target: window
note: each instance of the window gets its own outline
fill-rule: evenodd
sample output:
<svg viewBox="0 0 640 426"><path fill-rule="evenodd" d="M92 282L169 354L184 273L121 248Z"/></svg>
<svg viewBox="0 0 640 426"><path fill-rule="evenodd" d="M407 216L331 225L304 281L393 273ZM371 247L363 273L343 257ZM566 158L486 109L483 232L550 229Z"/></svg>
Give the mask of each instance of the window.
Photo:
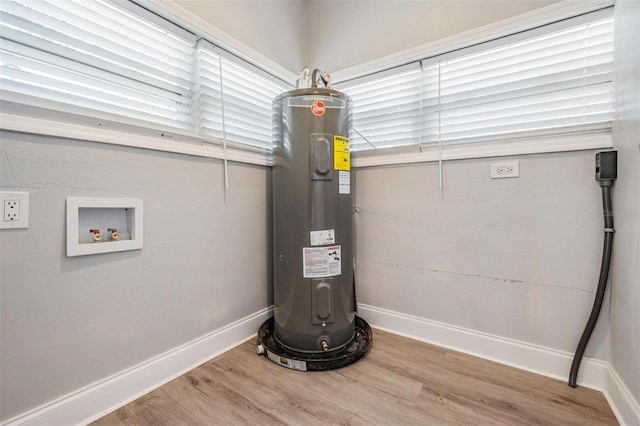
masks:
<svg viewBox="0 0 640 426"><path fill-rule="evenodd" d="M354 127L357 132L352 143L354 151L405 145L456 144L582 133L610 130L613 117L613 19L609 9L436 57L336 85L338 89L350 95L354 102Z"/></svg>
<svg viewBox="0 0 640 426"><path fill-rule="evenodd" d="M198 143L227 141L238 147L268 151L271 147L271 100L291 86L267 72L196 36L191 32L129 1L107 0L5 0L0 3L0 81L3 95L29 96L70 106L76 110L115 114L122 122L152 129L168 128ZM609 133L613 116L613 17L609 8L527 31L336 84L336 88L353 97L355 133L350 141L353 152L402 146L466 146L478 142L510 142L549 136Z"/></svg>
<svg viewBox="0 0 640 426"><path fill-rule="evenodd" d="M197 86L196 95L199 120L199 134L220 138L224 137L229 140L270 150L272 143L272 100L287 89L283 83L217 48L205 40L199 40L197 48L197 57L196 74Z"/></svg>
<svg viewBox="0 0 640 426"><path fill-rule="evenodd" d="M370 76L342 85L336 85L336 88L350 95L354 103L354 127L361 136L357 135L351 141L351 149L354 151L377 148L384 148L394 146L420 144L421 96L421 85L422 77L419 64L415 63L395 69Z"/></svg>
<svg viewBox="0 0 640 426"><path fill-rule="evenodd" d="M116 5L99 0L87 2L66 1L48 2L41 0L10 0L1 2L2 47L0 51L2 59L2 89L75 105L189 130L193 125L191 98L192 74L189 66L195 39L193 35L165 21L165 28L143 19Z"/></svg>
<svg viewBox="0 0 640 426"><path fill-rule="evenodd" d="M272 141L271 122L271 101L274 96L288 89L287 85L266 72L203 40L199 41L195 35L131 2L100 0L3 0L0 4L1 17L0 76L3 94L16 93L86 109L117 115L130 125L131 119L144 126L167 126L185 134L215 141L223 138L241 145L270 149Z"/></svg>

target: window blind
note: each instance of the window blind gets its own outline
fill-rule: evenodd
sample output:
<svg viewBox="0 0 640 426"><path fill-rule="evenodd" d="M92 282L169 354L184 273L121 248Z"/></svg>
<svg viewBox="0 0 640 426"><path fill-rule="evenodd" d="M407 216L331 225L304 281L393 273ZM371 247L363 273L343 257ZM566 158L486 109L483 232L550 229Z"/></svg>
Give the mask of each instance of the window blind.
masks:
<svg viewBox="0 0 640 426"><path fill-rule="evenodd" d="M222 108L221 89L220 60L219 56L215 51L213 45L202 39L197 42L196 56L194 97L197 116L197 131L200 136L206 137L223 138L222 125Z"/></svg>
<svg viewBox="0 0 640 426"><path fill-rule="evenodd" d="M196 90L198 117L198 130L202 136L224 137L229 141L249 145L260 148L270 150L272 145L272 118L271 111L273 98L288 89L285 84L252 66L228 55L203 40L198 43L197 52Z"/></svg>
<svg viewBox="0 0 640 426"><path fill-rule="evenodd" d="M442 141L456 142L475 141L486 137L499 138L503 135L515 137L553 130L559 133L582 131L598 128L610 128L613 116L613 19L609 18L569 29L450 60L435 62L423 61L425 80L424 85L430 89L425 94L424 117L426 136L423 142L436 142L439 136ZM438 99L437 84L438 67L440 76ZM438 132L438 109L440 113L440 126Z"/></svg>
<svg viewBox="0 0 640 426"><path fill-rule="evenodd" d="M26 94L79 106L185 129L193 128L193 118L191 102L193 47L196 37L167 21L160 25L145 17L143 8L135 15L113 3L100 0L85 1L3 0L0 4L2 15L0 20L2 41L0 49L2 89Z"/></svg>
<svg viewBox="0 0 640 426"><path fill-rule="evenodd" d="M272 144L271 117L271 101L277 95L289 89L286 84L259 68L203 40L199 40L190 32L129 1L105 0L9 0L0 2L1 58L0 77L2 91L19 93L143 121L185 130L195 136L233 142L269 150Z"/></svg>
<svg viewBox="0 0 640 426"><path fill-rule="evenodd" d="M272 102L274 97L289 89L282 83L278 83L263 74L238 65L232 61L222 57L222 75L226 135L227 139L268 149L272 148Z"/></svg>
<svg viewBox="0 0 640 426"><path fill-rule="evenodd" d="M354 106L354 127L358 132L352 137L350 146L352 151L377 148L384 148L394 146L416 144L420 143L421 97L421 77L420 66L417 62L403 67L345 83L336 85L337 89L346 93L352 98Z"/></svg>
<svg viewBox="0 0 640 426"><path fill-rule="evenodd" d="M371 104L385 101L388 96L386 88L390 81L401 81L405 74L404 70L390 70L394 76L374 74L365 78L344 83L338 87L354 98L354 128L377 148L415 143L417 133L421 144L480 142L610 129L614 117L613 96L613 35L614 23L610 11L600 11L592 14L527 33L424 60L420 64L419 81L412 80L409 87L399 85L395 92L402 95L407 109L414 110L415 94L419 94L419 117L409 113L403 116L388 110L385 121L384 112L380 109L379 124L368 120ZM358 144L355 149L369 149L371 144ZM409 135L413 137L401 138L397 135Z"/></svg>

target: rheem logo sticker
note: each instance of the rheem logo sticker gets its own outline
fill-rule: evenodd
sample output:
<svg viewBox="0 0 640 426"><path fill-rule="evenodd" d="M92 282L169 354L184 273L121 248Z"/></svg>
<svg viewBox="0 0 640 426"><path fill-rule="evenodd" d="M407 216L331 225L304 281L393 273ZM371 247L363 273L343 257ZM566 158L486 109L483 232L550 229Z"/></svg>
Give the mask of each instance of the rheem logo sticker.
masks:
<svg viewBox="0 0 640 426"><path fill-rule="evenodd" d="M315 101L311 106L311 110L313 114L317 116L321 116L325 113L326 109L326 107L324 103L320 101Z"/></svg>

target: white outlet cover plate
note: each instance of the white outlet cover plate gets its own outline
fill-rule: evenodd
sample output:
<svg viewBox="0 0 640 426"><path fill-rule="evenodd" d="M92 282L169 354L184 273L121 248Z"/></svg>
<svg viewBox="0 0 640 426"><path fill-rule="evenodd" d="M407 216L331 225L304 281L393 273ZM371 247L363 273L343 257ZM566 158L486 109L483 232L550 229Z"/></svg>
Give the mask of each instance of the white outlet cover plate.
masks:
<svg viewBox="0 0 640 426"><path fill-rule="evenodd" d="M493 163L491 165L491 179L506 178L510 178L519 177L519 161L503 161L505 162Z"/></svg>
<svg viewBox="0 0 640 426"><path fill-rule="evenodd" d="M13 229L28 228L29 224L29 192L22 192L0 191L0 209L2 210L2 214L0 217L0 229ZM9 221L4 221L4 214L5 202L10 200L20 201L20 216L19 220Z"/></svg>

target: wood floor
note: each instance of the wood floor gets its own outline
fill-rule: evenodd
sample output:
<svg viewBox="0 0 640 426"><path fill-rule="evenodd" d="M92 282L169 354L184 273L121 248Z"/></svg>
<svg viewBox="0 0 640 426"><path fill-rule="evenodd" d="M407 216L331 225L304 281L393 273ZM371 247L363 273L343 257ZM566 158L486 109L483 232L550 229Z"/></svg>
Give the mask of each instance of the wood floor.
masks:
<svg viewBox="0 0 640 426"><path fill-rule="evenodd" d="M364 360L342 369L325 372L302 372L286 369L256 354L253 340L241 345L95 422L95 426L118 425L230 425L239 424L262 425L325 425L329 424L354 425L577 425L599 425L618 424L602 393L584 388L569 388L566 383L374 329L374 347Z"/></svg>

